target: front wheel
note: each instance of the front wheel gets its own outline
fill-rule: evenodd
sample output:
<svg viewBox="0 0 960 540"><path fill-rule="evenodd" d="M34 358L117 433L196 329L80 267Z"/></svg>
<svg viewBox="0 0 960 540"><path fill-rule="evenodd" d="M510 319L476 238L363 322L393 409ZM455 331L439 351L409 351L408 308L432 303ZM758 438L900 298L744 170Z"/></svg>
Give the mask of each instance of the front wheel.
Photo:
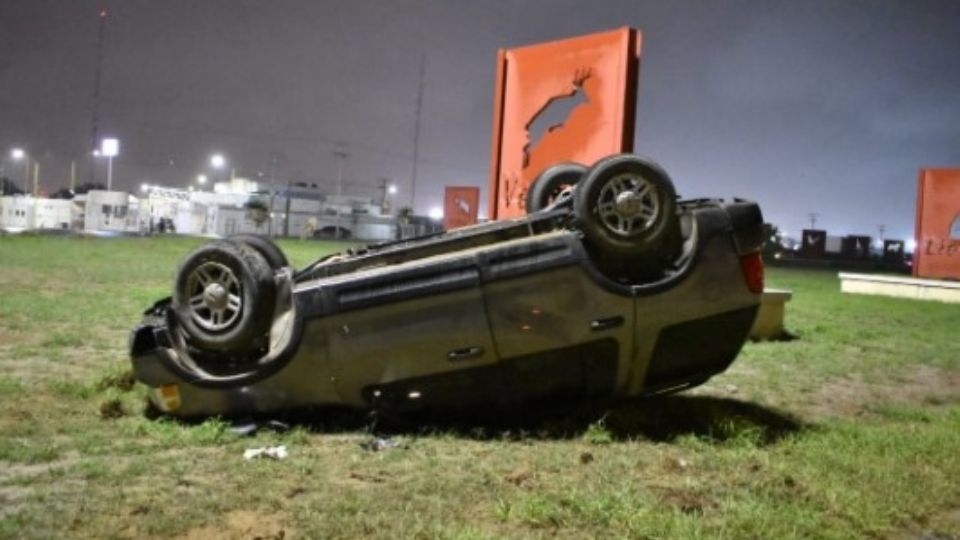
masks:
<svg viewBox="0 0 960 540"><path fill-rule="evenodd" d="M609 157L597 162L577 185L574 196L574 212L577 223L590 247L608 257L635 262L664 262L676 256L679 248L679 222L677 216L676 193L672 182L666 172L652 160L631 154L622 154Z"/></svg>
<svg viewBox="0 0 960 540"><path fill-rule="evenodd" d="M215 241L201 246L188 255L178 270L174 286L173 309L190 345L204 352L238 354L250 352L266 344L276 302L276 287L273 270L258 250L244 243L228 241Z"/></svg>

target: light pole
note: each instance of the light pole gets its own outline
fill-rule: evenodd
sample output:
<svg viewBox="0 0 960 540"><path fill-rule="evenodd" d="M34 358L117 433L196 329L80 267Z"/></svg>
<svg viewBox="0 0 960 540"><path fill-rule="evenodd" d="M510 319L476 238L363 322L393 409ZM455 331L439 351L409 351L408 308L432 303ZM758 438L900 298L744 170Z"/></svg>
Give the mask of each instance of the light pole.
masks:
<svg viewBox="0 0 960 540"><path fill-rule="evenodd" d="M341 237L341 220L342 198L342 181L343 161L348 155L343 149L337 148L334 152L335 157L337 158L338 164L337 191L337 203L336 226L335 237L338 241Z"/></svg>
<svg viewBox="0 0 960 540"><path fill-rule="evenodd" d="M21 148L13 148L10 154L12 161L24 161L24 190L29 183L29 174L30 168L29 157L25 151Z"/></svg>
<svg viewBox="0 0 960 540"><path fill-rule="evenodd" d="M219 153L214 153L210 158L210 165L213 169L217 170L221 170L225 168L226 164L226 159L223 155Z"/></svg>
<svg viewBox="0 0 960 540"><path fill-rule="evenodd" d="M104 138L101 144L100 153L107 158L108 162L107 179L107 190L112 192L112 164L113 158L119 154L119 140L115 138Z"/></svg>

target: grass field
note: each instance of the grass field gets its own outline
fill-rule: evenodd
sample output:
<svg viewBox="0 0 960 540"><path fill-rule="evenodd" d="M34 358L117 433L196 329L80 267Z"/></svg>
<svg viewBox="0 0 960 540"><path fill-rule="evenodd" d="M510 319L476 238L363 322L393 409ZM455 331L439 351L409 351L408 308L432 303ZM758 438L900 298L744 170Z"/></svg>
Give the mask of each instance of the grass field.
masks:
<svg viewBox="0 0 960 540"><path fill-rule="evenodd" d="M175 238L119 239L0 237L0 537L370 538L626 537L631 538L958 538L960 528L960 306L841 294L834 273L771 269L767 284L794 290L786 321L795 341L748 344L730 371L693 392L559 418L510 432L465 427L395 434L401 446L376 453L360 447L371 436L361 428L321 428L323 419L285 432L239 437L220 419L190 425L143 416L144 388L127 384L126 334L147 305L169 292L177 262L199 240ZM283 461L243 461L244 448L286 443L291 456ZM294 241L282 245L293 261L302 264L335 246Z"/></svg>

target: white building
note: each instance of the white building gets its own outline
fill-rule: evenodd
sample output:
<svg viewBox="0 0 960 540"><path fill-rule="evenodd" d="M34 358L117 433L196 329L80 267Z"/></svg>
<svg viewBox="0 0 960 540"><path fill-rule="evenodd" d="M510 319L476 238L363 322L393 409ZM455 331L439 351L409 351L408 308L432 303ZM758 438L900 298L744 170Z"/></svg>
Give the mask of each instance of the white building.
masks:
<svg viewBox="0 0 960 540"><path fill-rule="evenodd" d="M46 229L69 230L73 227L74 221L75 206L73 201L68 199L57 199L37 198L35 202L34 222L32 228L37 229Z"/></svg>
<svg viewBox="0 0 960 540"><path fill-rule="evenodd" d="M39 198L24 195L0 197L0 229L11 231L18 231L44 229L69 230L74 225L76 209L72 200Z"/></svg>
<svg viewBox="0 0 960 540"><path fill-rule="evenodd" d="M0 197L0 228L7 231L19 231L31 229L34 221L34 200L32 196L6 196Z"/></svg>
<svg viewBox="0 0 960 540"><path fill-rule="evenodd" d="M106 232L129 233L140 232L139 207L139 200L126 192L114 191L90 190L84 198L78 197L84 208L84 232Z"/></svg>

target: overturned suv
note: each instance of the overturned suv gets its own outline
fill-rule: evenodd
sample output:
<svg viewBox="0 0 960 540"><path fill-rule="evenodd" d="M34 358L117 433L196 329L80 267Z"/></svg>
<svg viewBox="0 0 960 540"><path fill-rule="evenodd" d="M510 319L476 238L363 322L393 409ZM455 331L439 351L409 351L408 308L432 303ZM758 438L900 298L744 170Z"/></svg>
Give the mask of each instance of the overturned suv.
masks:
<svg viewBox="0 0 960 540"><path fill-rule="evenodd" d="M650 395L690 388L725 370L737 355L755 318L763 286L761 212L753 201L705 199L678 201L670 178L656 163L632 154L605 158L589 168L568 162L545 170L527 193L527 216L454 230L442 234L351 249L295 270L270 240L249 234L206 243L187 256L177 273L173 295L154 304L131 334L130 346L135 377L150 388L150 402L168 415L187 416L246 414L292 408L335 406L399 413L514 408L532 404Z"/></svg>

